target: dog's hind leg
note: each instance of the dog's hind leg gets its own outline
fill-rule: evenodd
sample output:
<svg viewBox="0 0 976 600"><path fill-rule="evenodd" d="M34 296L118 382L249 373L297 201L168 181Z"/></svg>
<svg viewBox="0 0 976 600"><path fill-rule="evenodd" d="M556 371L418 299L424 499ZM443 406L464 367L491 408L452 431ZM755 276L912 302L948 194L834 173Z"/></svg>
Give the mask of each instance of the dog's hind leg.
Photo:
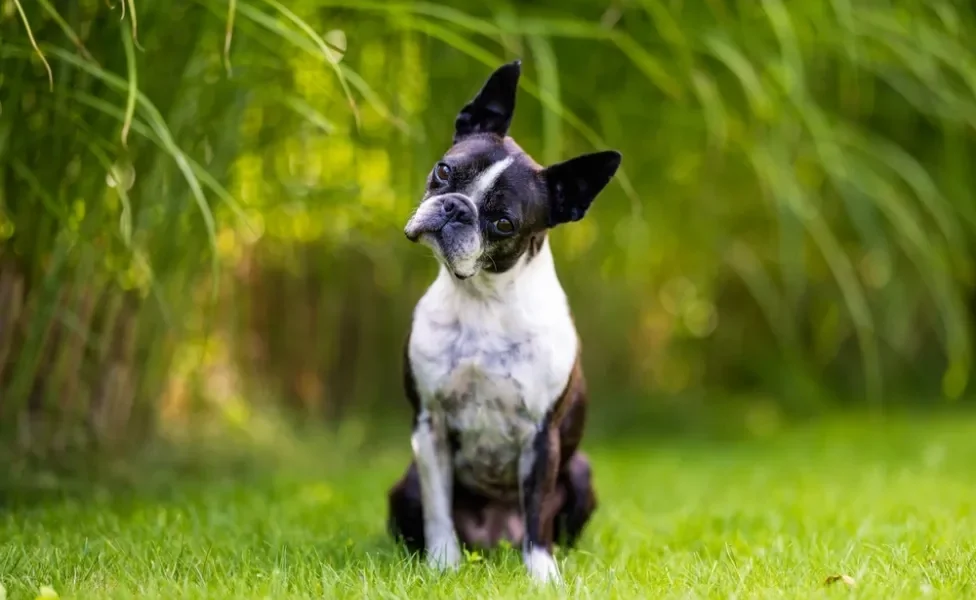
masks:
<svg viewBox="0 0 976 600"><path fill-rule="evenodd" d="M410 553L424 554L425 545L423 509L420 482L416 464L412 461L402 479L393 486L388 495L388 519L387 523L388 531L398 542L402 542Z"/></svg>
<svg viewBox="0 0 976 600"><path fill-rule="evenodd" d="M597 506L597 498L593 487L591 467L588 458L578 450L564 465L557 478L557 487L563 496L563 503L555 518L553 526L554 537L556 542L567 547L575 546L584 528L590 519Z"/></svg>

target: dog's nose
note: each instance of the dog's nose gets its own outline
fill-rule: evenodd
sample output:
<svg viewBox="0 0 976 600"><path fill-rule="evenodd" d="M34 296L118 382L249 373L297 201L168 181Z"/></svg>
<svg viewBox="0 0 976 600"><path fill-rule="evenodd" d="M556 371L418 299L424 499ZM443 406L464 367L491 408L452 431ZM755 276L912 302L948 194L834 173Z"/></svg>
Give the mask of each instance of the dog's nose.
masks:
<svg viewBox="0 0 976 600"><path fill-rule="evenodd" d="M460 206L460 201L454 197L448 196L443 200L442 205L442 210L446 216L452 216L459 210Z"/></svg>
<svg viewBox="0 0 976 600"><path fill-rule="evenodd" d="M471 202L464 197L458 194L452 194L444 197L441 201L441 210L446 222L457 222L472 223L475 217L475 210Z"/></svg>

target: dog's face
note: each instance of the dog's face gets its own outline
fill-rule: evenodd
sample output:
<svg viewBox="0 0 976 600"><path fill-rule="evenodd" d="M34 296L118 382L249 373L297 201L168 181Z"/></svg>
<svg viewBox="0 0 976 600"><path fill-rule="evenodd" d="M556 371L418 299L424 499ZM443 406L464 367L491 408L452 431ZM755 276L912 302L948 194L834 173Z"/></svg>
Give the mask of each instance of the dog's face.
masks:
<svg viewBox="0 0 976 600"><path fill-rule="evenodd" d="M507 135L514 111L517 85L520 74L520 61L515 61L501 67L491 75L474 100L464 106L456 119L453 145L430 172L422 201L404 229L409 240L430 246L439 259L457 279L466 279L483 271L498 273L511 269L521 257L538 251L548 230L560 224L582 219L595 198L610 181L620 164L621 155L615 150L588 154L548 167L541 167Z"/></svg>

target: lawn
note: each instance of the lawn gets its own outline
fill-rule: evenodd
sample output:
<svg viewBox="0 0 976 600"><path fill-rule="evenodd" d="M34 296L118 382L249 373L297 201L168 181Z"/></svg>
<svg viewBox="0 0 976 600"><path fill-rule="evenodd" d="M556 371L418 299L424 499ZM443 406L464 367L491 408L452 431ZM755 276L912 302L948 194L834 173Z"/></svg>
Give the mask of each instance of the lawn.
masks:
<svg viewBox="0 0 976 600"><path fill-rule="evenodd" d="M54 591L64 598L505 598L542 597L621 598L791 598L824 597L876 598L975 597L976 569L976 418L900 419L881 424L863 419L804 427L763 439L735 442L594 443L590 449L602 505L577 551L558 554L568 586L562 592L536 589L523 574L517 553L510 548L489 556L469 556L459 573L438 575L401 554L384 535L385 489L401 473L407 448L339 452L342 443L311 443L276 467L200 468L193 472L139 466L136 488L62 482L35 472L20 477L35 489L5 492L0 509L0 578L8 599L32 598ZM854 582L824 583L835 575L848 575Z"/></svg>

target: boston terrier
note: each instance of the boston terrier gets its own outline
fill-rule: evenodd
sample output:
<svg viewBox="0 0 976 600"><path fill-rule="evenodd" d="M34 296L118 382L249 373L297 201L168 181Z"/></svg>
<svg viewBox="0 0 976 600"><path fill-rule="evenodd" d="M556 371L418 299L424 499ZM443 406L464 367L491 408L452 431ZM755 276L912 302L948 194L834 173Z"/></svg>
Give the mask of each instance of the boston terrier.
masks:
<svg viewBox="0 0 976 600"><path fill-rule="evenodd" d="M619 168L622 156L614 150L587 154L543 168L508 136L522 66L519 60L499 67L457 116L452 146L431 170L421 202L404 228L408 240L430 246L440 265L438 276L416 306L404 350L403 385L413 410L412 461L402 479L389 491L389 532L412 552L423 554L434 568L457 568L461 558L460 546L493 548L503 540L522 549L523 561L532 579L556 583L562 579L552 553L554 541L572 548L597 505L588 458L578 449L582 437L587 391L580 359L581 346L568 303L556 273L547 235L555 226L580 220Z"/></svg>

